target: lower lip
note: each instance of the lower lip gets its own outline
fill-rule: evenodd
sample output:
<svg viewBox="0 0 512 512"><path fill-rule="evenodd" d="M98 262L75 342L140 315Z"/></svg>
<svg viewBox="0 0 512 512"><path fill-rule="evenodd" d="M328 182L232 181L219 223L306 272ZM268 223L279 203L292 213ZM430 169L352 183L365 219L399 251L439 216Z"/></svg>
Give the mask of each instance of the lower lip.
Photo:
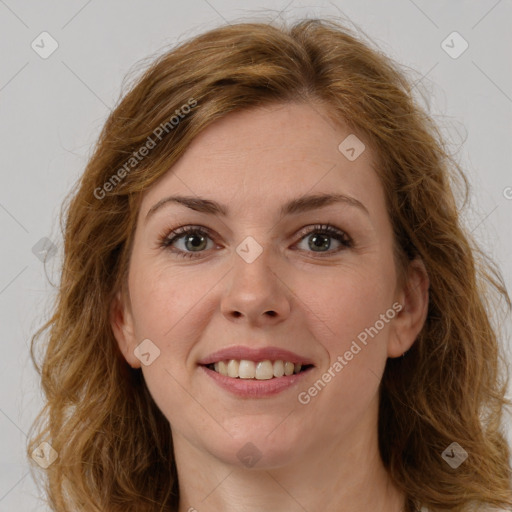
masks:
<svg viewBox="0 0 512 512"><path fill-rule="evenodd" d="M302 372L288 376L276 377L266 380L232 378L221 374L204 366L199 365L201 369L221 387L237 396L245 398L260 398L275 395L285 390L290 388L302 380L313 368L312 367Z"/></svg>

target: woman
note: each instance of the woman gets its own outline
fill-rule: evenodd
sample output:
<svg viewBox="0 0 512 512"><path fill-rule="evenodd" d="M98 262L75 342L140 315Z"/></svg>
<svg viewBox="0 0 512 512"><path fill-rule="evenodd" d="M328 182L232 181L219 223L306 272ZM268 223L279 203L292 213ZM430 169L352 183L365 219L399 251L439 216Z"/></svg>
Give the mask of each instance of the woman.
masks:
<svg viewBox="0 0 512 512"><path fill-rule="evenodd" d="M385 511L492 510L512 505L509 452L501 426L505 391L498 340L489 312L500 297L511 307L500 275L486 260L460 224L451 179L464 177L446 152L436 126L413 100L412 87L393 63L333 21L305 20L289 28L266 24L238 24L215 29L179 46L158 59L112 112L66 212L64 270L40 373L47 400L28 451L46 458L47 493L52 510L123 511Z"/></svg>

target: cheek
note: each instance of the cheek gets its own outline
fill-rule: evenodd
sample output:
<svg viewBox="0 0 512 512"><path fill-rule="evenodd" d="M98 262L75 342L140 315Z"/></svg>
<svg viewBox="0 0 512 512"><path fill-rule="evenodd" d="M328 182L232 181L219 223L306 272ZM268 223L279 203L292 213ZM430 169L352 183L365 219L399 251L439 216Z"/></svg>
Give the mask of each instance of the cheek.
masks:
<svg viewBox="0 0 512 512"><path fill-rule="evenodd" d="M206 291L214 286L215 281L212 277L197 273L190 268L171 267L167 264L139 265L137 271L132 274L130 280L130 289L136 336L140 340L148 338L159 348L160 354L150 366L142 366L144 378L155 403L173 425L190 428L182 418L200 418L204 412L195 400L191 399L189 380L192 367L190 352L201 335L204 328L200 321L206 317L204 305Z"/></svg>
<svg viewBox="0 0 512 512"><path fill-rule="evenodd" d="M197 273L190 269L176 267L172 268L165 264L159 265L138 265L138 271L133 273L130 280L130 290L135 320L136 330L139 336L148 337L152 336L163 345L168 338L176 338L175 331L180 330L180 324L189 325L195 315L195 311L203 298L207 290L213 286L214 279L210 285L208 281L209 277L203 273Z"/></svg>
<svg viewBox="0 0 512 512"><path fill-rule="evenodd" d="M299 402L307 408L311 407L311 417L328 419L327 435L338 436L341 428L349 432L363 421L363 416L371 409L370 405L377 400L380 381L387 359L387 342L390 325L395 313L392 308L393 288L388 286L380 271L371 272L368 268L366 273L349 272L332 279L322 287L315 288L315 292L309 295L309 308L305 308L309 324L308 328L317 342L321 343L328 355L328 359L318 373L317 380L311 382L310 386L300 390ZM375 281L380 277L380 282Z"/></svg>
<svg viewBox="0 0 512 512"><path fill-rule="evenodd" d="M375 261L370 265L343 269L338 272L333 272L328 279L318 281L315 287L308 286L303 289L302 295L307 298L305 311L309 324L309 329L317 341L322 344L329 358L321 372L330 372L324 377L327 382L325 391L321 383L317 388L322 389L318 393L333 401L351 409L353 414L366 407L377 391L387 358L387 344L390 326L396 312L392 309L394 293L395 276L392 259L381 258L380 262ZM316 402L321 404L322 398Z"/></svg>
<svg viewBox="0 0 512 512"><path fill-rule="evenodd" d="M330 353L336 354L347 349L352 339L379 320L381 314L385 314L392 305L394 288L393 281L394 272L386 271L380 267L365 265L365 267L344 269L330 273L325 279L317 279L315 286L311 286L311 282L301 284L302 291L301 295L310 312L311 322L321 339L325 340Z"/></svg>

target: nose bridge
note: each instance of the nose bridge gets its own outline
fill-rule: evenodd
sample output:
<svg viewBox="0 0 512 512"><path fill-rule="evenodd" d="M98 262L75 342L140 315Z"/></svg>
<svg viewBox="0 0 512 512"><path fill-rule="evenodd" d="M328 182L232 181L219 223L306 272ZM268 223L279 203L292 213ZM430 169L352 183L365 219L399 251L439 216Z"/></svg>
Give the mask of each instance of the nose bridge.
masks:
<svg viewBox="0 0 512 512"><path fill-rule="evenodd" d="M260 295L265 291L269 292L274 286L276 277L275 269L272 268L272 262L271 247L262 248L261 253L249 244L243 242L237 249L237 253L234 257L234 280L238 288L244 290L248 293L254 295Z"/></svg>
<svg viewBox="0 0 512 512"><path fill-rule="evenodd" d="M252 323L275 318L274 323L283 319L290 313L289 295L276 267L276 256L270 247L264 247L251 237L247 237L236 247L236 252L233 256L233 270L228 288L223 296L221 309L223 313L231 319L243 317Z"/></svg>

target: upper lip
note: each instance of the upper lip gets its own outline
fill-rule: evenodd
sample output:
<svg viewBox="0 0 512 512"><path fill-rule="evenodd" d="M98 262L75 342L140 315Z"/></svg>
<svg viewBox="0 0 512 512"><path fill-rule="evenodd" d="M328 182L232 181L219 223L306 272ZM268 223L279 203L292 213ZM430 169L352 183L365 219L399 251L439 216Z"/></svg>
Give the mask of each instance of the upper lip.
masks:
<svg viewBox="0 0 512 512"><path fill-rule="evenodd" d="M225 348L212 353L197 362L201 365L206 365L220 361L233 359L238 360L248 360L256 362L266 360L276 361L277 360L288 361L294 363L300 363L303 365L312 365L313 363L311 359L297 354L291 351L272 346L259 348L254 348L242 346L235 346L233 347Z"/></svg>

